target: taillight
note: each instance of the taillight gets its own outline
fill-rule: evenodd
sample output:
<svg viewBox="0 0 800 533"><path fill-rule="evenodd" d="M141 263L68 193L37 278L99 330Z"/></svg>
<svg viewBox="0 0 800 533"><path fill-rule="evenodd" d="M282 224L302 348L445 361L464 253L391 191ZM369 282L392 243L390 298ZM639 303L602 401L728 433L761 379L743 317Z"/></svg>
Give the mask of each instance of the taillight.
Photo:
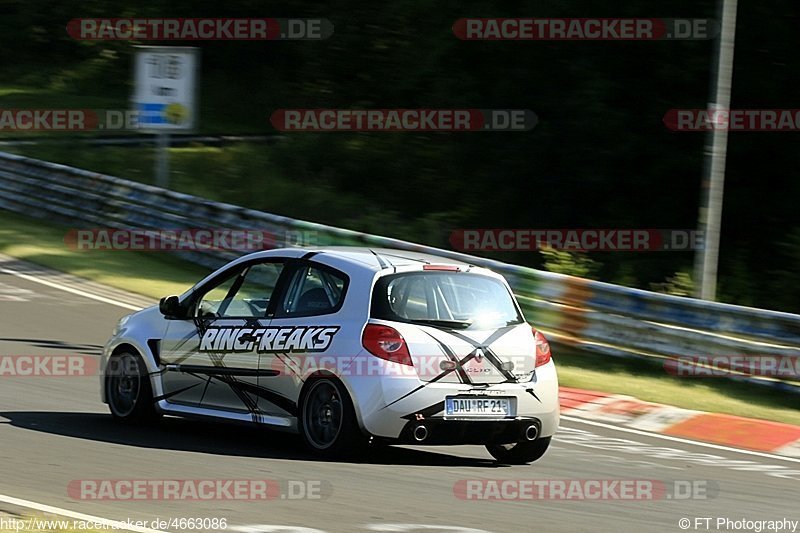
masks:
<svg viewBox="0 0 800 533"><path fill-rule="evenodd" d="M460 271L460 267L456 265L436 264L425 264L422 268L426 271L451 271L455 272Z"/></svg>
<svg viewBox="0 0 800 533"><path fill-rule="evenodd" d="M542 333L533 328L536 350L536 361L535 366L538 367L548 363L551 359L551 352L549 343Z"/></svg>
<svg viewBox="0 0 800 533"><path fill-rule="evenodd" d="M405 341L398 331L391 327L383 325L372 324L368 324L363 332L362 341L364 348L377 357L390 361L410 366L414 366L411 358Z"/></svg>

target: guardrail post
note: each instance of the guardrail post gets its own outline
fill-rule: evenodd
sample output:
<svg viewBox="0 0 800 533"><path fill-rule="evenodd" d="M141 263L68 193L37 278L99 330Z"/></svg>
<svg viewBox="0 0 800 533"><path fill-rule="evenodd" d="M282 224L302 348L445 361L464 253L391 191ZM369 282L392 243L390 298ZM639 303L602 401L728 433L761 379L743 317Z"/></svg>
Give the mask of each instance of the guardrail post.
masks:
<svg viewBox="0 0 800 533"><path fill-rule="evenodd" d="M169 133L156 133L156 140L155 169L154 168L155 178L155 185L161 188L169 189Z"/></svg>

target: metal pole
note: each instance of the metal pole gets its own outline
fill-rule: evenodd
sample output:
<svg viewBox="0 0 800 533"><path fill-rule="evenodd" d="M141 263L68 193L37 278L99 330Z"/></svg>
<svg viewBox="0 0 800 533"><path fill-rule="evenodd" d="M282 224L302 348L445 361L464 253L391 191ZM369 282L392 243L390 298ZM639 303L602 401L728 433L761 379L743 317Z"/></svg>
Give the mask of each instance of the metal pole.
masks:
<svg viewBox="0 0 800 533"><path fill-rule="evenodd" d="M156 134L156 143L155 172L155 183L157 187L164 188L169 188L169 161L168 157L169 139L169 134L160 132Z"/></svg>
<svg viewBox="0 0 800 533"><path fill-rule="evenodd" d="M727 128L715 128L710 131L706 151L705 173L702 185L698 229L704 237L704 246L695 255L695 295L700 298L714 301L716 297L720 235L728 135ZM720 0L721 28L715 65L716 71L713 100L709 104L709 110L718 109L726 111L730 109L736 22L738 0Z"/></svg>

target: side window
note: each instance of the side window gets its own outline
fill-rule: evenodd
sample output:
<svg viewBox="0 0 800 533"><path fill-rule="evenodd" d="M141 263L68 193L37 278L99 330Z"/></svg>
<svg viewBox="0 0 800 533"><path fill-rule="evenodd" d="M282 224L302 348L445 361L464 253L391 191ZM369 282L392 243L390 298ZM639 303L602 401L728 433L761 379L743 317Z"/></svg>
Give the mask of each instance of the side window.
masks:
<svg viewBox="0 0 800 533"><path fill-rule="evenodd" d="M260 318L265 317L271 297L283 267L283 263L266 262L251 265L207 291L200 300L197 307L197 316L205 318Z"/></svg>
<svg viewBox="0 0 800 533"><path fill-rule="evenodd" d="M276 318L282 318L319 315L335 312L343 301L347 283L344 275L335 271L308 265L298 268L292 275L286 290L283 300L276 310Z"/></svg>

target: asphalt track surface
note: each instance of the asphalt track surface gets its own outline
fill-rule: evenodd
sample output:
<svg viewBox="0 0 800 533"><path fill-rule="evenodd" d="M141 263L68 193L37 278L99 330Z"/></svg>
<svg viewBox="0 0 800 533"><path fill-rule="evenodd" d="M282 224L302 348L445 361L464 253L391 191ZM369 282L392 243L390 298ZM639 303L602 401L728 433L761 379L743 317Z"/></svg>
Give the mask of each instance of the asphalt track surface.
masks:
<svg viewBox="0 0 800 533"><path fill-rule="evenodd" d="M114 520L195 517L226 517L229 530L331 532L376 531L482 531L501 532L570 531L753 531L717 523L718 518L737 520L800 520L800 460L761 454L750 454L723 447L714 447L565 418L560 433L543 459L529 466L497 466L482 447L389 447L376 450L358 462L322 462L304 452L297 438L257 428L169 418L154 427L130 428L114 423L99 398L97 377L0 377L0 511L30 514L37 504ZM13 261L0 263L0 356L21 355L84 354L96 358L116 321L139 303L96 286L44 277ZM96 501L77 498L66 489L71 481L86 479L267 479L282 482L282 496L268 501ZM467 480L654 480L665 483L670 496L652 500L480 500L459 498L453 488ZM289 481L318 491L318 497L293 499L286 492ZM695 494L674 494L675 480L683 488L697 481ZM691 520L689 529L679 527L682 517ZM695 518L712 518L708 526ZM26 279L8 270L27 272Z"/></svg>

